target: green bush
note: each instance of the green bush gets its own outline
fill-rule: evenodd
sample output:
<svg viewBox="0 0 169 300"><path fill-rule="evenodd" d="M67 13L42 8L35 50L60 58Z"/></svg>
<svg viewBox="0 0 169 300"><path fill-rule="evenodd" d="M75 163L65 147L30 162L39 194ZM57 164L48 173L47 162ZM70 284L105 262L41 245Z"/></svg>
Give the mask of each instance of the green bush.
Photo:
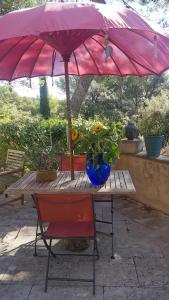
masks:
<svg viewBox="0 0 169 300"><path fill-rule="evenodd" d="M165 114L159 111L157 111L149 114L148 113L143 116L142 117L138 122L139 126L140 133L145 136L155 136L164 135L165 131Z"/></svg>
<svg viewBox="0 0 169 300"><path fill-rule="evenodd" d="M14 120L5 120L1 121L0 126L0 145L1 161L4 161L6 154L7 149L11 148L20 150L25 151L28 163L31 167L31 163L33 152L42 149L52 146L55 152L65 152L67 148L66 133L66 122L52 119L48 120L44 120L39 117L22 116Z"/></svg>
<svg viewBox="0 0 169 300"><path fill-rule="evenodd" d="M4 119L0 120L0 151L1 155L0 160L4 161L7 149L15 149L25 151L27 159L27 163L31 169L36 167L36 158L38 153L43 153L48 149L52 149L52 152L57 153L67 153L67 136L66 132L67 124L66 120L51 119L45 120L40 117L33 117L28 114L22 114L14 120ZM91 128L97 124L100 120L85 120L80 118L73 121L73 130L78 130L79 134L79 138L73 142L74 146L74 153L77 154L88 152L90 147L89 141L96 137L91 134ZM102 147L104 152L111 154L117 151L121 135L123 124L105 120L101 123L107 128L100 135L106 135L104 138L105 143L101 142L100 146Z"/></svg>

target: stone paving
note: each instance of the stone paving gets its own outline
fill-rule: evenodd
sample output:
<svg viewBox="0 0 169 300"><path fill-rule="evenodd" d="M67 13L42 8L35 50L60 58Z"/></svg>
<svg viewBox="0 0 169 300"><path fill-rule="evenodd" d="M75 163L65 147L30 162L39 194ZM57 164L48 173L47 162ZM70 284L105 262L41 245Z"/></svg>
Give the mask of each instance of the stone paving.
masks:
<svg viewBox="0 0 169 300"><path fill-rule="evenodd" d="M61 283L53 281L49 283L48 292L44 294L44 283L46 263L46 257L33 257L33 245L36 221L36 212L29 198L23 207L19 202L9 204L0 208L0 300L77 300L95 299L98 300L168 300L169 298L169 217L159 212L145 208L143 205L126 198L121 200L115 201L114 229L115 237L115 260L110 260L111 250L111 238L107 235L99 233L97 235L100 256L100 260L96 262L96 296L93 297L91 284L73 283L65 282ZM91 266L92 266L90 259L82 258L59 257L56 259L52 259L50 273L55 274L64 275L68 276L73 274L76 277L90 277ZM97 204L96 212L101 218L110 218L110 207L106 205ZM97 224L98 231L111 232L107 225ZM39 241L38 253L46 255L46 251ZM60 241L57 241L54 248L65 251Z"/></svg>

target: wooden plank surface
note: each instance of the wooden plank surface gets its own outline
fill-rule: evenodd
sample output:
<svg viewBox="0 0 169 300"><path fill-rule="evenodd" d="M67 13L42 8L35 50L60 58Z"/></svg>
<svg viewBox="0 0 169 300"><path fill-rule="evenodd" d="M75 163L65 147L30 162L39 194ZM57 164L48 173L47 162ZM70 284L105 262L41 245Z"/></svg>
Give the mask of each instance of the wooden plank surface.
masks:
<svg viewBox="0 0 169 300"><path fill-rule="evenodd" d="M6 193L11 194L32 194L37 192L50 193L56 193L60 192L71 193L78 192L76 193L84 192L88 192L94 194L117 194L132 193L136 192L130 175L128 171L116 170L118 171L112 171L105 185L101 186L95 186L91 184L85 172L75 172L75 180L71 181L70 178L70 171L65 171L63 172L59 171L56 180L51 182L39 183L36 182L36 172L31 172L25 175L16 182L9 187L6 191Z"/></svg>

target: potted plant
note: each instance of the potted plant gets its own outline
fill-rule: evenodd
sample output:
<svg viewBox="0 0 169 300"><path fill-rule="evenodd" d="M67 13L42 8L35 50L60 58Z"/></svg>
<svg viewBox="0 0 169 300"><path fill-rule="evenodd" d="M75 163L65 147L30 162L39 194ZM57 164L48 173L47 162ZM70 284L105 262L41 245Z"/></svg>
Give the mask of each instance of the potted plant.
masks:
<svg viewBox="0 0 169 300"><path fill-rule="evenodd" d="M89 178L93 185L101 185L105 183L108 178L110 174L111 165L119 156L119 134L117 133L117 129L115 124L112 126L105 126L99 122L94 121L86 126L85 128L81 127L78 132L74 131L76 134L76 138L72 138L74 145L75 150L79 149L79 150L87 153L87 158L86 171Z"/></svg>
<svg viewBox="0 0 169 300"><path fill-rule="evenodd" d="M164 142L164 138L165 122L165 118L163 113L159 111L157 111L149 114L145 114L139 122L139 125L140 131L144 136L145 145L147 153L147 157L150 158L158 157L160 154L162 146Z"/></svg>
<svg viewBox="0 0 169 300"><path fill-rule="evenodd" d="M31 159L33 168L34 169L36 170L36 181L40 183L40 182L51 181L55 180L57 176L58 163L54 149L50 146L51 147L41 148L35 147L33 150Z"/></svg>

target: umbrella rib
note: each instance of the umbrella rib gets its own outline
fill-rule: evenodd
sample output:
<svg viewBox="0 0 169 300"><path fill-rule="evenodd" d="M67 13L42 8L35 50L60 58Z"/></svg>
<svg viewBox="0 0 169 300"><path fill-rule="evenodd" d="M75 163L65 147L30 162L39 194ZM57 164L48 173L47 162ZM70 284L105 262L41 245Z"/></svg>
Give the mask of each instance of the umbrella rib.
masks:
<svg viewBox="0 0 169 300"><path fill-rule="evenodd" d="M12 50L22 41L26 38L28 37L22 37L19 41L8 50L0 60L0 62L9 54L11 50Z"/></svg>
<svg viewBox="0 0 169 300"><path fill-rule="evenodd" d="M35 38L35 40L28 45L28 46L24 51L24 53L22 53L18 61L17 62L17 63L14 68L12 72L11 79L12 81L12 78L17 68L17 67L21 60L23 56L29 49L30 47L31 49L31 47L37 40L37 38Z"/></svg>
<svg viewBox="0 0 169 300"><path fill-rule="evenodd" d="M136 66L132 63L134 62L142 67L148 71L158 76L158 73L157 73L153 71L147 67L138 62L134 59L132 58L121 49L122 48L118 46L115 42L110 40L118 49L120 49L121 52L125 55L126 55L129 60L133 65L137 72L138 72ZM102 37L104 36L100 35L98 36Z"/></svg>
<svg viewBox="0 0 169 300"><path fill-rule="evenodd" d="M79 69L76 56L74 51L73 50L73 54L75 61L76 65L78 74L79 77L80 75Z"/></svg>
<svg viewBox="0 0 169 300"><path fill-rule="evenodd" d="M38 60L44 46L45 46L45 42L44 41L37 56L33 65L32 69L30 73L30 76L28 77L32 77L32 74L36 65L37 61Z"/></svg>
<svg viewBox="0 0 169 300"><path fill-rule="evenodd" d="M120 69L117 64L115 60L111 54L111 57L116 67L119 72L120 76L123 76L120 70ZM92 36L91 40L92 39L97 43L105 50L104 46L98 41L94 38Z"/></svg>
<svg viewBox="0 0 169 300"><path fill-rule="evenodd" d="M101 74L97 65L93 57L85 44L84 42L83 44L86 50L90 56L99 74Z"/></svg>

